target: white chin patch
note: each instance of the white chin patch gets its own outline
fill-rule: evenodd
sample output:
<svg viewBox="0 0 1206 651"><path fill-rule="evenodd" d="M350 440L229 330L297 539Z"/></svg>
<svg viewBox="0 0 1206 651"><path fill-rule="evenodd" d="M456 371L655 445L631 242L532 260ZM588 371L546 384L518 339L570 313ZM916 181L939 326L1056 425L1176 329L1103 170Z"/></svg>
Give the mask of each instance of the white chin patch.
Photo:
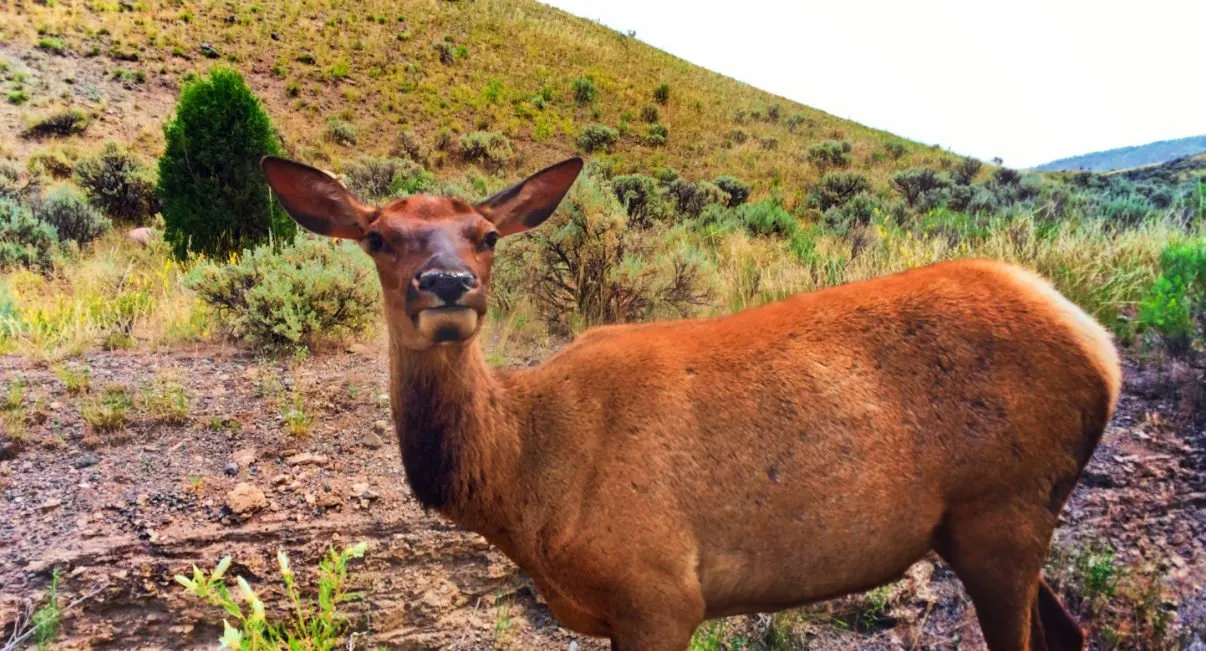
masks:
<svg viewBox="0 0 1206 651"><path fill-rule="evenodd" d="M416 327L420 334L434 343L441 343L462 341L471 337L476 328L478 316L475 310L468 308L439 308L420 311L417 318Z"/></svg>

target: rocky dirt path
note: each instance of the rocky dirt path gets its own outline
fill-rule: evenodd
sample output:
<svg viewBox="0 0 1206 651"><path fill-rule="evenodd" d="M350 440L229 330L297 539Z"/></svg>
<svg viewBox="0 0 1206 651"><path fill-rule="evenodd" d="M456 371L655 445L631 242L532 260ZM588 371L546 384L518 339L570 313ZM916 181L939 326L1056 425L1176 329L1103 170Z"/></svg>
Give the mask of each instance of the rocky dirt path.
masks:
<svg viewBox="0 0 1206 651"><path fill-rule="evenodd" d="M165 352L103 352L64 364L71 373L91 372L88 393L70 394L59 369L21 358L0 358L0 378L25 385L19 412L24 432L0 436L0 627L7 627L22 607L40 598L55 567L64 573L63 598L100 591L64 620L61 649L213 648L220 633L221 613L188 598L171 577L196 565L211 567L225 554L236 558L231 573L242 575L281 605L275 552L287 550L303 584L327 547L369 541L368 556L353 567L353 588L367 595L350 606L358 632L354 648L513 649L606 648L558 627L521 572L482 540L422 511L408 493L388 421L385 366L376 348L358 346L301 360L266 361L229 349L209 347ZM1141 567L1162 583L1155 603L1169 618L1168 648L1187 648L1206 629L1206 437L1192 425L1197 385L1181 375L1131 368L1123 406L1066 513L1059 539L1065 549L1108 544L1120 568ZM929 559L915 566L904 580L871 596L853 597L803 610L789 624L798 648L981 648L974 615L951 572ZM105 434L86 424L81 411L117 384L130 399L128 424ZM788 620L749 616L723 625L729 648L753 648ZM1095 626L1122 630L1135 615L1127 605L1081 603L1070 578L1068 596ZM180 394L187 397L187 415L157 407L155 396ZM1056 563L1051 572L1076 572Z"/></svg>

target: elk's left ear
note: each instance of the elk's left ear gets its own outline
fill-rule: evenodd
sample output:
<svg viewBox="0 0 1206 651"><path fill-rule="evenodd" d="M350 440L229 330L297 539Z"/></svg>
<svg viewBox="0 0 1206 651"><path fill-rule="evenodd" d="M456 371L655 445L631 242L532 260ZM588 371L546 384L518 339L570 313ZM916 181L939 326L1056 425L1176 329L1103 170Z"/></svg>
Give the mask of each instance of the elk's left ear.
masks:
<svg viewBox="0 0 1206 651"><path fill-rule="evenodd" d="M281 158L266 156L261 161L261 166L272 189L288 213L298 224L317 234L340 238L359 239L365 236L368 224L373 220L376 213L375 209L362 203L348 191L346 187L330 174L312 167Z"/></svg>
<svg viewBox="0 0 1206 651"><path fill-rule="evenodd" d="M534 174L523 181L487 199L475 206L479 212L495 225L501 235L509 235L522 232L538 226L551 215L569 190L583 168L583 159L575 157L556 164Z"/></svg>

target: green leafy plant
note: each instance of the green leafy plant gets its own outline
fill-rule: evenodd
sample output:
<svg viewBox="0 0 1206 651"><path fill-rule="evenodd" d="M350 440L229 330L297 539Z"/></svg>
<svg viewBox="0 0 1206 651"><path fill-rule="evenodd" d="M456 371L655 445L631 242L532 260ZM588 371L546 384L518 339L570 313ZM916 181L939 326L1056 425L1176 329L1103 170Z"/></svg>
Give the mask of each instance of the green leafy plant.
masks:
<svg viewBox="0 0 1206 651"><path fill-rule="evenodd" d="M828 140L812 145L807 152L807 159L819 169L824 170L833 167L843 167L849 164L849 154L852 149L851 143L844 140Z"/></svg>
<svg viewBox="0 0 1206 651"><path fill-rule="evenodd" d="M281 154L273 126L260 103L236 71L219 69L208 77L185 86L173 118L165 127L165 151L159 162L159 191L163 200L164 238L179 259L192 252L221 257L274 239L278 242L292 241L297 227L271 195L259 167L261 156Z"/></svg>
<svg viewBox="0 0 1206 651"><path fill-rule="evenodd" d="M349 564L352 560L363 558L368 544L363 542L340 550L331 547L319 564L317 594L313 597L303 597L287 555L278 550L277 558L289 610L278 618L270 618L264 602L242 575L235 578L239 595L232 595L226 584L226 574L232 564L232 558L228 556L221 559L213 571L208 574L194 566L192 576L176 575L175 580L191 595L210 605L221 608L231 619L223 618L224 633L220 639L223 648L245 651L332 651L338 648L349 627L348 616L340 609L342 604L363 598L363 594L348 591Z"/></svg>
<svg viewBox="0 0 1206 651"><path fill-rule="evenodd" d="M58 233L54 226L37 218L28 208L11 199L0 198L0 269L15 267L27 267L47 272L53 267L53 256L59 245Z"/></svg>
<svg viewBox="0 0 1206 651"><path fill-rule="evenodd" d="M462 135L459 140L459 149L461 157L466 161L482 163L494 169L502 168L513 157L513 148L509 139L501 133L485 131L474 131Z"/></svg>
<svg viewBox="0 0 1206 651"><path fill-rule="evenodd" d="M101 393L88 396L81 402L80 407L81 414L85 421L97 433L115 432L123 428L128 421L128 412L133 408L133 402L125 387L113 385L104 389Z"/></svg>
<svg viewBox="0 0 1206 651"><path fill-rule="evenodd" d="M64 385L69 394L79 394L86 393L89 389L91 377L91 372L89 366L78 366L78 367L62 364L54 367L55 374Z"/></svg>
<svg viewBox="0 0 1206 651"><path fill-rule="evenodd" d="M1150 330L1158 334L1169 353L1177 357L1190 351L1194 337L1198 336L1197 322L1206 314L1206 242L1168 245L1162 252L1160 259L1161 272L1139 303L1138 326L1140 331Z"/></svg>
<svg viewBox="0 0 1206 651"><path fill-rule="evenodd" d="M67 186L61 186L53 189L35 205L34 216L38 219L53 226L61 241L72 241L79 245L87 244L111 228L111 222L95 208L77 191Z"/></svg>
<svg viewBox="0 0 1206 651"><path fill-rule="evenodd" d="M598 93L598 89L591 77L581 77L574 80L572 86L572 90L575 101L579 104L589 104L594 102Z"/></svg>
<svg viewBox="0 0 1206 651"><path fill-rule="evenodd" d="M589 124L584 127L578 139L578 144L581 149L586 152L592 152L611 147L619 138L619 131L605 125L597 124Z"/></svg>
<svg viewBox="0 0 1206 651"><path fill-rule="evenodd" d="M124 150L116 142L107 142L98 155L80 160L75 169L75 180L84 190L90 201L111 218L140 224L161 209L153 173L131 154Z"/></svg>
<svg viewBox="0 0 1206 651"><path fill-rule="evenodd" d="M43 651L51 648L51 644L58 635L63 610L59 607L58 592L61 579L61 571L56 567L52 573L52 579L46 595L46 603L35 612L32 617L33 631L33 639L39 651Z"/></svg>
<svg viewBox="0 0 1206 651"><path fill-rule="evenodd" d="M287 347L310 342L320 335L328 337L359 332L369 324L378 310L380 291L370 260L349 243L339 243L311 238L300 238L297 242L278 251L266 246L247 251L228 264L209 262L198 265L187 277L186 284L219 313L227 334L266 347Z"/></svg>

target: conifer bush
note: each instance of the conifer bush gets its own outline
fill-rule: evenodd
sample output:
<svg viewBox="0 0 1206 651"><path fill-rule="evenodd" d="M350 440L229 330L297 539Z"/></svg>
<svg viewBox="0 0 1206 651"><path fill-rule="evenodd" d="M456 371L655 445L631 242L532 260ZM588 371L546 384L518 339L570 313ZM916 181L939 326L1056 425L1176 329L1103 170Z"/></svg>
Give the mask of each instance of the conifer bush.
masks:
<svg viewBox="0 0 1206 651"><path fill-rule="evenodd" d="M113 219L141 225L161 209L153 173L129 153L120 148L116 142L108 142L98 155L81 160L75 167L75 181L83 189L91 203Z"/></svg>
<svg viewBox="0 0 1206 651"><path fill-rule="evenodd" d="M185 85L173 119L165 127L165 151L159 162L158 188L163 202L164 238L177 258L184 258L191 252L221 257L274 240L281 243L291 241L296 234L296 226L272 196L258 165L263 155L280 155L281 149L268 115L238 72L218 68L207 78Z"/></svg>

